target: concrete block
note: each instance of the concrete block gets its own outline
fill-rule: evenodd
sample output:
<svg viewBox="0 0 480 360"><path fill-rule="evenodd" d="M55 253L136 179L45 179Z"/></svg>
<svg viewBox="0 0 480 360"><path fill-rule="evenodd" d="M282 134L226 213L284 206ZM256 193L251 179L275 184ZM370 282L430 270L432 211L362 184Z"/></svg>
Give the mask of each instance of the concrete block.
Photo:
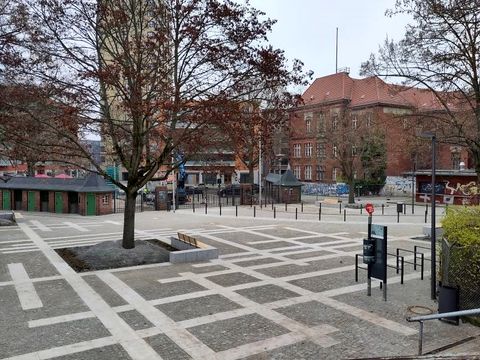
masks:
<svg viewBox="0 0 480 360"><path fill-rule="evenodd" d="M443 235L444 232L442 227L441 226L437 226L435 232L437 240L444 236ZM423 226L423 234L426 236L431 237L431 226Z"/></svg>

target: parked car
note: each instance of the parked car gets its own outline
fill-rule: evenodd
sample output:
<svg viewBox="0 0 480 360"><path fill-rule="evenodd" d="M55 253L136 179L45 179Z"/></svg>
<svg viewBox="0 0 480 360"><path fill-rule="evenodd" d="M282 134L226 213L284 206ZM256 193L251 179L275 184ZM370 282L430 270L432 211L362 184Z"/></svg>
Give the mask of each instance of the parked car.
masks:
<svg viewBox="0 0 480 360"><path fill-rule="evenodd" d="M240 185L238 184L231 184L233 185L229 185L225 186L225 188L219 190L217 193L220 197L235 196L240 196Z"/></svg>
<svg viewBox="0 0 480 360"><path fill-rule="evenodd" d="M217 194L222 197L231 196L240 196L241 192L241 188L240 184L231 184L233 185L228 185L218 191ZM255 194L259 192L259 185L255 184L253 184L253 193Z"/></svg>
<svg viewBox="0 0 480 360"><path fill-rule="evenodd" d="M186 194L188 195L199 194L203 194L203 188L202 188L195 186L186 186L185 189Z"/></svg>

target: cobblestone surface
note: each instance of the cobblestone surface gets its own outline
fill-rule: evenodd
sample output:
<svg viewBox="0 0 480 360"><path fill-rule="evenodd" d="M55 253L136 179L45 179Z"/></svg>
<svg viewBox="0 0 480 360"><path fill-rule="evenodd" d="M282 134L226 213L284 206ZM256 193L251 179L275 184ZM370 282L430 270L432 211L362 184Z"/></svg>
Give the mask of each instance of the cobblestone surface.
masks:
<svg viewBox="0 0 480 360"><path fill-rule="evenodd" d="M138 238L168 239L180 230L220 249L220 259L202 263L150 265L77 274L52 250L57 246L70 247L121 238L122 223L121 214L99 217L22 213L18 227L0 230L0 359L21 360L27 359L100 360L123 359L197 359L252 360L275 359L335 359L415 354L419 335L417 324L406 323L405 317L411 315L410 306L421 305L436 311L438 305L430 299L430 284L427 269L423 282L411 264L405 264L405 284L400 284L399 274L391 267L388 272L388 300L384 302L378 281L373 281L372 296L366 296L366 272L360 269L358 284L354 277L355 254L361 251L366 229L366 217L352 212L345 224L332 207L329 216L334 221L318 220L313 211L311 220L293 220L291 208L278 219L266 219L269 209L258 210L257 219L228 216L232 208L225 208L226 216L195 214L182 209L174 213L138 213L136 224ZM404 216L398 225L394 216L373 218L389 226L389 252L394 253L397 247L412 250L415 245L428 246L428 242L410 239L422 233L423 213L419 211L418 218ZM467 324L456 327L437 321L425 323L424 349L428 351L480 334L480 329ZM480 345L469 343L458 348L469 353L480 352ZM250 214L251 208L239 208L240 214ZM389 256L389 264L395 265L395 257ZM407 260L412 258L410 253L404 253Z"/></svg>

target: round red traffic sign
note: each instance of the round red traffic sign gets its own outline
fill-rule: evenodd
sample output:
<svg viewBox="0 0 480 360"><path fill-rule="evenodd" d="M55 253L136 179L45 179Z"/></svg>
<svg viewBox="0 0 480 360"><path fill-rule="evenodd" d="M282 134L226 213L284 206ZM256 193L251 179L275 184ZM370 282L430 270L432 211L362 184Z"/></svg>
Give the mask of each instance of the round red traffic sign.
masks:
<svg viewBox="0 0 480 360"><path fill-rule="evenodd" d="M371 203L367 203L365 206L365 209L370 216L374 211L374 208L372 204Z"/></svg>

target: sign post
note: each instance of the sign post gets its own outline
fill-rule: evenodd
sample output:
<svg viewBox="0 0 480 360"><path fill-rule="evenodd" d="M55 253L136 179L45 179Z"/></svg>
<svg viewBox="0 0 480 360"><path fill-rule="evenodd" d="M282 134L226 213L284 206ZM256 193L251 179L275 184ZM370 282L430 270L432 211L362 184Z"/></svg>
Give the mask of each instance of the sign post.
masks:
<svg viewBox="0 0 480 360"><path fill-rule="evenodd" d="M372 225L372 215L374 211L374 206L370 203L366 203L365 209L369 215L368 220L368 237L364 241L363 255L364 263L368 264L367 296L371 296L371 277L381 280L383 284L383 297L386 302L387 298L387 227L379 225Z"/></svg>

